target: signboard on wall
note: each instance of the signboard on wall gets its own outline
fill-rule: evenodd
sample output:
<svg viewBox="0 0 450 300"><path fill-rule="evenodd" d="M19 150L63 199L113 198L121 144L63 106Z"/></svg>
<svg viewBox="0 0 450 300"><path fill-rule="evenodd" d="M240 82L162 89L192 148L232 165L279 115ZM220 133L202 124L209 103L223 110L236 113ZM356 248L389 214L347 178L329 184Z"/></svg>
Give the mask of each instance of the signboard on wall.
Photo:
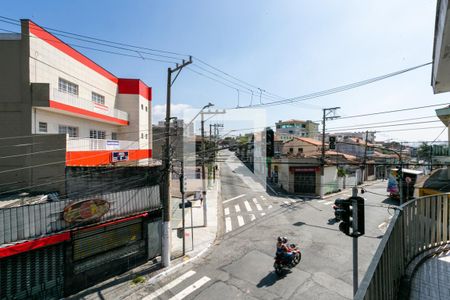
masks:
<svg viewBox="0 0 450 300"><path fill-rule="evenodd" d="M129 160L128 151L120 151L116 152L112 152L112 162L127 161Z"/></svg>
<svg viewBox="0 0 450 300"><path fill-rule="evenodd" d="M106 148L109 150L116 150L120 149L120 142L117 140L107 140L106 143Z"/></svg>
<svg viewBox="0 0 450 300"><path fill-rule="evenodd" d="M100 199L92 199L83 201L69 204L64 208L63 215L64 220L68 223L84 222L99 219L109 211L110 205L106 200Z"/></svg>
<svg viewBox="0 0 450 300"><path fill-rule="evenodd" d="M289 167L289 171L292 173L301 172L307 173L305 172L317 172L321 169L318 167Z"/></svg>

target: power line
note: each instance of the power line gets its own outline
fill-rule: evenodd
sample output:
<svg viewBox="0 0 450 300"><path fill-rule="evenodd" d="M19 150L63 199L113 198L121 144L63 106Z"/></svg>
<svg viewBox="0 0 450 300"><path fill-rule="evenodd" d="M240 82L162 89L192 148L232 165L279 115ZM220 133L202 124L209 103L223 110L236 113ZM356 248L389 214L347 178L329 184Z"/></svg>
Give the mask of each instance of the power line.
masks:
<svg viewBox="0 0 450 300"><path fill-rule="evenodd" d="M404 69L390 73L365 80L352 83L333 88L296 97L286 99L278 101L274 101L269 103L261 104L250 105L237 108L228 108L231 109L250 108L254 108L266 106L270 106L279 105L296 102L304 101L325 96L341 92L359 87L366 85L389 78L403 74L417 69L432 64L432 62L428 62L420 65L418 65Z"/></svg>
<svg viewBox="0 0 450 300"><path fill-rule="evenodd" d="M362 124L358 124L358 126L378 125L381 124L392 123L404 121L408 121L413 120L410 118L406 118L408 119L400 119L389 121L379 122ZM338 127L334 127L327 129L330 130L337 130L343 128L354 127L352 126L342 126ZM436 118L436 116L429 116L427 117L419 117L413 118L414 120L423 119Z"/></svg>
<svg viewBox="0 0 450 300"><path fill-rule="evenodd" d="M141 54L145 54L163 58L178 60L182 58L171 56L147 52L142 50L160 53L176 55L183 57L187 57L190 55L175 52L155 49L123 43L120 43L104 39L97 38L52 28L44 26L39 26L42 28L35 28L39 30L49 31L59 36L62 36L76 40L121 50L137 53L139 55L133 55L85 46L72 44L69 45L90 50L99 51L106 53L126 56L135 58L146 59L166 63L175 63L174 61L170 61L146 57ZM196 57L197 60L202 64L231 78L238 82L234 82L204 68L200 66L195 66L209 73L235 85L237 85L256 93L253 89L248 88L247 86L258 89L262 93L266 94L269 99L277 98L282 99L283 97L267 92L266 90L251 84L232 75ZM16 26L20 26L20 21L8 17L0 16L5 20L0 20L0 22L11 24ZM4 29L0 29L9 32L14 32ZM62 43L67 44L61 41L59 41ZM245 86L239 83L245 84Z"/></svg>
<svg viewBox="0 0 450 300"><path fill-rule="evenodd" d="M414 107L405 108L401 109L384 111L371 113L354 115L340 117L339 120L353 118L363 117L376 115L383 114L395 113L400 112L414 110L432 107L435 107L445 105L449 105L448 101L444 103L434 104L430 105Z"/></svg>
<svg viewBox="0 0 450 300"><path fill-rule="evenodd" d="M442 122L439 120L432 120L434 121L430 121L412 122L406 123L382 125L357 127L346 127L350 129L330 129L327 131L335 131L350 130L355 128L358 129L359 129L380 128L398 126L415 125L420 124L431 123Z"/></svg>

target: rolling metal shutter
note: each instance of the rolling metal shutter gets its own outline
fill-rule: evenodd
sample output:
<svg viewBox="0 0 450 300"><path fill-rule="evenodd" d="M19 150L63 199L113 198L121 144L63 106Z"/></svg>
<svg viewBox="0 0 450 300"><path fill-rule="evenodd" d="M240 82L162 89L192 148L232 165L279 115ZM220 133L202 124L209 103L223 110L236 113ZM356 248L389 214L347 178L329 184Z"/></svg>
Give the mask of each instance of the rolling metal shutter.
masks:
<svg viewBox="0 0 450 300"><path fill-rule="evenodd" d="M142 240L143 236L142 229L142 219L138 218L130 221L96 229L87 231L81 231L74 234L73 245L73 260L76 262L98 254L106 252L124 246L130 246Z"/></svg>
<svg viewBox="0 0 450 300"><path fill-rule="evenodd" d="M55 245L5 258L0 260L0 299L57 299L61 298L63 294L64 270L64 244Z"/></svg>

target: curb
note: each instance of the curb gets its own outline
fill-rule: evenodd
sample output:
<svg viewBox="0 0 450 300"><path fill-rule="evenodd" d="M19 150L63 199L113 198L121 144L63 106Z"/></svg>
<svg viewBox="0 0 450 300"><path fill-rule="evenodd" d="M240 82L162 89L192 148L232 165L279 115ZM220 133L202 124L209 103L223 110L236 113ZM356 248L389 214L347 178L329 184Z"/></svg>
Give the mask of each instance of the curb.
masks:
<svg viewBox="0 0 450 300"><path fill-rule="evenodd" d="M208 243L207 247L199 252L195 256L185 260L183 262L169 268L155 276L149 279L146 283L149 284L154 284L161 279L167 276L181 268L189 263L193 262L195 260L205 253L212 245L214 243Z"/></svg>
<svg viewBox="0 0 450 300"><path fill-rule="evenodd" d="M191 263L202 256L205 252L209 250L216 240L217 238L217 227L214 239L213 238L212 242L209 242L205 248L192 257L190 257L186 256L179 258L184 260L180 263L168 268L155 276L149 279L146 283L152 285L156 283L160 280L169 275L180 269L189 263ZM217 192L217 201L219 204L219 198L221 197L220 190L220 180L216 180L218 181L217 186L218 191Z"/></svg>

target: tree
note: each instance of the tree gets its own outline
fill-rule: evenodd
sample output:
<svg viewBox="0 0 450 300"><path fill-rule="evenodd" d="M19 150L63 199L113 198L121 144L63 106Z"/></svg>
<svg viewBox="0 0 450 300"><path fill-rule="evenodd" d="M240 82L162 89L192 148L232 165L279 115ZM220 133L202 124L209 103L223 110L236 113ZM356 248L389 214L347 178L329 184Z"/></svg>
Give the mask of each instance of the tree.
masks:
<svg viewBox="0 0 450 300"><path fill-rule="evenodd" d="M418 159L420 159L420 158L425 160L429 160L432 153L431 154L432 148L432 146L425 142L422 142L422 143L419 147L417 151Z"/></svg>

